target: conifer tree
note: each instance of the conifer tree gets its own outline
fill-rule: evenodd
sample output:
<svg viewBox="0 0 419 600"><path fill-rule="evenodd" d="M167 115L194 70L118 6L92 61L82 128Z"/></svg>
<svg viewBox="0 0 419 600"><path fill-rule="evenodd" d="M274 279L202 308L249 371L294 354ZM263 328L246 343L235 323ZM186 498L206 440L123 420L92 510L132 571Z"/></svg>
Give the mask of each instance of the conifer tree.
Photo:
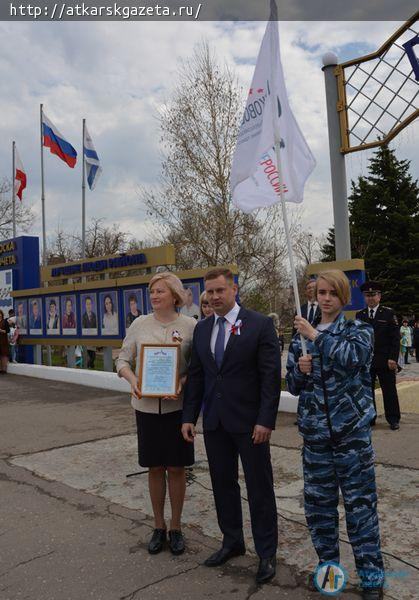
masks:
<svg viewBox="0 0 419 600"><path fill-rule="evenodd" d="M383 303L393 307L399 316L408 316L413 313L419 318L419 189L418 182L413 180L409 172L410 162L406 160L397 160L394 151L383 145L374 154L369 163L367 176L358 178L358 182L352 182L352 190L349 200L350 223L352 258L364 258L368 278L380 281L384 288ZM325 260L333 260L332 247L334 240L334 230L330 229L328 235L328 240L322 249Z"/></svg>

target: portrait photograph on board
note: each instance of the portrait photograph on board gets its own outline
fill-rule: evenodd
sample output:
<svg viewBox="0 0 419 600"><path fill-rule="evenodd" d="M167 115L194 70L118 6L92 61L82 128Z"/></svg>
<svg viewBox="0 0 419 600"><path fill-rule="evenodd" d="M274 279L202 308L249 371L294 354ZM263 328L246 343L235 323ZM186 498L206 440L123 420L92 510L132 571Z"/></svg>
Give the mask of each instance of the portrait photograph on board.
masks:
<svg viewBox="0 0 419 600"><path fill-rule="evenodd" d="M144 314L143 302L143 298L142 289L138 288L136 289L129 289L123 291L124 304L124 314L125 328L128 329L135 319L140 316Z"/></svg>
<svg viewBox="0 0 419 600"><path fill-rule="evenodd" d="M16 318L16 324L19 330L19 335L24 335L28 333L28 324L27 303L27 299L15 299L14 303L14 307Z"/></svg>
<svg viewBox="0 0 419 600"><path fill-rule="evenodd" d="M112 290L108 291L100 292L99 295L100 319L101 327L101 335L119 335L119 329L117 297L117 292Z"/></svg>
<svg viewBox="0 0 419 600"><path fill-rule="evenodd" d="M179 311L186 316L192 317L198 320L200 317L199 301L200 297L200 286L198 282L192 283L185 283L183 287L185 291L185 305Z"/></svg>
<svg viewBox="0 0 419 600"><path fill-rule="evenodd" d="M77 333L76 301L76 296L72 294L61 296L61 311L62 333L64 335L76 335Z"/></svg>
<svg viewBox="0 0 419 600"><path fill-rule="evenodd" d="M80 294L81 306L82 334L84 336L94 335L95 337L98 333L97 301L97 297L96 293Z"/></svg>
<svg viewBox="0 0 419 600"><path fill-rule="evenodd" d="M29 331L31 335L39 335L43 333L42 305L42 299L38 297L39 298L29 298Z"/></svg>
<svg viewBox="0 0 419 600"><path fill-rule="evenodd" d="M60 335L60 328L59 305L59 297L54 296L45 298L46 314L46 331L47 335Z"/></svg>

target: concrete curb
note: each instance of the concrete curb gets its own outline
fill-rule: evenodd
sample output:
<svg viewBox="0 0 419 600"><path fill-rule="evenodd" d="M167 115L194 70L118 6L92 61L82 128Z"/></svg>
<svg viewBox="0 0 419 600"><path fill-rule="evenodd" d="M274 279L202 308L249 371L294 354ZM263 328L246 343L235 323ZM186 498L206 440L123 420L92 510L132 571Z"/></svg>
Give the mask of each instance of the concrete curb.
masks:
<svg viewBox="0 0 419 600"><path fill-rule="evenodd" d="M126 393L130 393L130 387L127 381L117 376L115 373L82 369L78 369L63 367L53 367L20 363L9 363L8 368L8 373L12 374L38 378L104 389ZM278 412L297 413L298 398L292 395L288 392L282 391Z"/></svg>
<svg viewBox="0 0 419 600"><path fill-rule="evenodd" d="M78 369L63 367L53 367L20 363L9 363L7 373L63 382L128 393L130 392L130 386L126 380L119 377L114 373L102 371L98 371L83 369Z"/></svg>
<svg viewBox="0 0 419 600"><path fill-rule="evenodd" d="M415 380L410 380L408 381L401 381L397 383L397 389L401 413L408 413L419 414L419 381ZM382 415L384 412L383 395L381 389L377 389L376 392L376 396L377 414Z"/></svg>

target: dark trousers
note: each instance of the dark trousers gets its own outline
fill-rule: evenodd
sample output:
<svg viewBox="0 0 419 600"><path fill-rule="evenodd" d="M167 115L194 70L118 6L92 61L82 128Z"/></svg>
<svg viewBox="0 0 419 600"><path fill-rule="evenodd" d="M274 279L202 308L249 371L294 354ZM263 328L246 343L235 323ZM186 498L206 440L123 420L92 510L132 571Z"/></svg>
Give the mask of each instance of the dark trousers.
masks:
<svg viewBox="0 0 419 600"><path fill-rule="evenodd" d="M390 424L398 423L400 420L400 410L396 384L396 372L386 368L387 367L380 369L372 367L370 372L374 404L375 408L375 386L376 376L378 378L383 395L383 400L386 420Z"/></svg>
<svg viewBox="0 0 419 600"><path fill-rule="evenodd" d="M252 531L257 554L261 558L269 558L276 554L278 539L276 502L274 493L272 468L269 443L259 444L253 444L252 433L237 434L228 432L220 425L215 431L204 431L204 438L208 459L219 527L223 535L223 546L229 548L243 545L243 526L240 487L238 480L238 459L240 455L244 473L251 518Z"/></svg>
<svg viewBox="0 0 419 600"><path fill-rule="evenodd" d="M415 348L415 352L416 362L419 362L419 345L416 345Z"/></svg>
<svg viewBox="0 0 419 600"><path fill-rule="evenodd" d="M97 353L93 350L87 350L88 359L87 362L87 367L93 369L94 369L96 354Z"/></svg>

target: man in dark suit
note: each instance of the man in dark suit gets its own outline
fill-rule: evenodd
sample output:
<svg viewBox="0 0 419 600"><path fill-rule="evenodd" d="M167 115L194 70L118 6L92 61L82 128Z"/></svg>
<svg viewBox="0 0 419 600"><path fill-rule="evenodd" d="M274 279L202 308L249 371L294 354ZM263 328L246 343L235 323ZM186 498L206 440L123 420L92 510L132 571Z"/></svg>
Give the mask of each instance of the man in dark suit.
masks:
<svg viewBox="0 0 419 600"><path fill-rule="evenodd" d="M317 301L316 294L316 279L309 279L306 284L305 291L307 302L301 305L301 316L309 321L310 325L321 317L321 312ZM292 338L295 334L296 330L293 326L292 333Z"/></svg>
<svg viewBox="0 0 419 600"><path fill-rule="evenodd" d="M192 442L195 435L195 426L203 403L203 420L204 438L208 459L219 526L223 534L222 548L207 559L204 565L212 567L221 565L231 558L245 553L240 488L238 481L238 461L239 455L243 466L248 495L255 548L260 560L256 579L258 583L264 583L276 575L277 517L269 442L271 432L275 427L281 384L280 349L273 323L270 318L238 306L236 302L237 286L230 270L218 268L210 270L205 277L205 291L215 314L197 324L194 334L191 362L184 396L182 432L186 440Z"/></svg>
<svg viewBox="0 0 419 600"><path fill-rule="evenodd" d="M356 318L371 324L374 330L374 354L370 373L375 407L375 382L377 376L381 387L386 419L392 430L399 430L400 412L396 383L397 362L400 349L400 333L396 315L392 309L381 305L381 285L373 280L362 284L360 288L364 295L367 307L356 314Z"/></svg>
<svg viewBox="0 0 419 600"><path fill-rule="evenodd" d="M32 312L30 318L30 329L42 329L42 321L40 311L40 307L37 299L35 299L31 302Z"/></svg>
<svg viewBox="0 0 419 600"><path fill-rule="evenodd" d="M93 305L92 297L88 296L85 299L85 311L82 317L82 329L97 329L97 318L96 314L92 311Z"/></svg>

